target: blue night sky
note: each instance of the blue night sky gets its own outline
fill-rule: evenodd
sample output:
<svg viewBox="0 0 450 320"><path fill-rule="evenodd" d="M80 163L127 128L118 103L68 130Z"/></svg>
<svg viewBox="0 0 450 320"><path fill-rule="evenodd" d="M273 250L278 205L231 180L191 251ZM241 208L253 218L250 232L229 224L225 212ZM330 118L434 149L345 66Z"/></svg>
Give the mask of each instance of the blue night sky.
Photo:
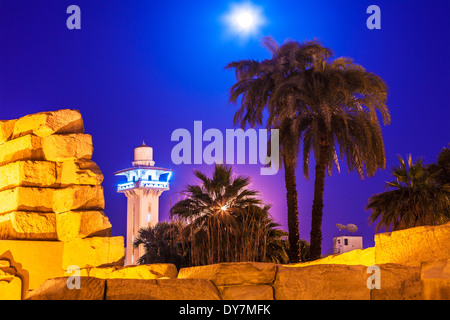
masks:
<svg viewBox="0 0 450 320"><path fill-rule="evenodd" d="M253 4L260 6L267 21L258 34L244 42L234 37L227 37L221 18L235 1L100 1L64 0L50 1L0 0L0 119L14 119L31 113L68 108L79 109L83 116L86 133L93 135L94 149L93 160L99 165L105 177L103 184L106 203L105 211L113 224L113 235L126 235L126 197L116 192L116 186L121 180L114 172L131 166L134 147L140 145L144 135L147 144L153 147L156 165L174 170L170 189L160 197L160 220L167 219L170 203L178 199L177 193L188 183L197 183L191 171L197 167L210 174L212 165L174 165L171 160L171 151L177 142L171 142L171 133L178 128L186 128L193 134L194 120L203 121L203 129L216 128L222 131L233 128L232 119L237 107L228 105L228 91L235 81L233 71L223 71L228 62L248 58L260 60L271 57L260 44L261 36L272 35L280 43L289 38L300 41L317 37L338 56L348 56L385 80L389 88L388 104L392 117L391 125L383 128L388 169L380 171L373 177L361 181L356 173L348 173L344 164L339 175L335 170L325 183L322 254L330 253L333 236L337 234L336 223L355 223L364 237L364 247L373 246L374 225L369 226L367 220L369 213L364 209L371 194L383 191L385 181L391 180L389 168L397 164L397 155L412 153L413 157L423 157L425 163L434 162L439 151L450 141L449 119L450 93L450 1L363 1L346 1L254 0ZM273 205L271 213L287 231L286 200L283 170L272 176L260 176L261 164L253 165L234 165L234 172L252 176L252 188L260 190L264 201ZM314 161L310 162L310 180L306 182L299 167L298 176L300 238L309 240L311 210L313 195ZM70 30L66 27L67 7L73 3L81 7L81 30ZM381 30L368 30L366 8L373 3L381 7Z"/></svg>

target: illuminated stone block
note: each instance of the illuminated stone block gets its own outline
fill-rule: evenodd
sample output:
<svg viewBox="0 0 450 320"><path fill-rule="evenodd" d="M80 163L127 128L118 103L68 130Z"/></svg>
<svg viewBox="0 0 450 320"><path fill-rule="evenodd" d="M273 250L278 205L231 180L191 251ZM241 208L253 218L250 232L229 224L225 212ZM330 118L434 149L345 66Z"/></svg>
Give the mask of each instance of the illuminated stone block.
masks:
<svg viewBox="0 0 450 320"><path fill-rule="evenodd" d="M8 189L21 186L34 187L63 187L71 185L100 185L104 179L100 169L93 161L85 159L71 160L61 162L41 161L17 161L0 167L0 190Z"/></svg>
<svg viewBox="0 0 450 320"><path fill-rule="evenodd" d="M56 163L47 161L17 161L0 167L0 190L13 188L20 186L54 187L58 186L57 179Z"/></svg>
<svg viewBox="0 0 450 320"><path fill-rule="evenodd" d="M69 241L78 238L83 238L89 236L111 236L111 225L108 219L102 211L70 211L58 214L52 213L48 213L15 211L0 215L0 239L23 240L50 240Z"/></svg>
<svg viewBox="0 0 450 320"><path fill-rule="evenodd" d="M60 110L47 112L43 112L27 115L16 120L14 126L14 130L12 135L12 139L29 134L33 134L40 137L45 137L54 134L80 133L84 133L84 127L82 117L78 110L62 109Z"/></svg>
<svg viewBox="0 0 450 320"><path fill-rule="evenodd" d="M111 236L111 224L107 216L101 211L70 211L56 214L56 229L57 239L61 241L69 241L78 238L84 238L88 236Z"/></svg>
<svg viewBox="0 0 450 320"><path fill-rule="evenodd" d="M13 133L14 125L16 121L17 120L0 120L0 144L1 144L10 139Z"/></svg>
<svg viewBox="0 0 450 320"><path fill-rule="evenodd" d="M168 278L173 279L177 278L177 269L174 264L160 263L155 264L136 265L121 267L113 266L115 267L91 267L81 270L81 276L87 276L99 278L104 279L114 279L118 278L123 279L153 279Z"/></svg>
<svg viewBox="0 0 450 320"><path fill-rule="evenodd" d="M445 260L426 262L422 263L421 268L422 296L423 300L450 300L450 258Z"/></svg>
<svg viewBox="0 0 450 320"><path fill-rule="evenodd" d="M90 266L115 265L123 265L124 251L124 242L123 237L91 237L93 238L79 239L66 242L58 241L39 241L17 240L0 240L0 259L10 256L14 263L20 264L24 272L25 286L26 290L36 288L46 280L51 278L62 277L69 266L74 265L84 268Z"/></svg>
<svg viewBox="0 0 450 320"><path fill-rule="evenodd" d="M55 189L53 195L53 204L52 206L53 212L58 213L64 212L72 210L104 210L105 203L104 201L103 188L100 186L78 185L74 185L59 189Z"/></svg>
<svg viewBox="0 0 450 320"><path fill-rule="evenodd" d="M91 159L93 151L92 138L89 134L66 134L64 135L54 135L43 138L32 135L28 135L10 140L0 145L0 165L2 165L19 160L37 160L60 161L79 159Z"/></svg>
<svg viewBox="0 0 450 320"><path fill-rule="evenodd" d="M238 285L236 286L231 286L219 287L220 292L223 300L274 300L273 291L272 286L268 285Z"/></svg>
<svg viewBox="0 0 450 320"><path fill-rule="evenodd" d="M103 300L105 295L105 280L89 277L80 277L80 287L76 289L69 289L67 285L68 281L68 277L57 277L59 278L48 279L40 286L28 294L26 300Z"/></svg>
<svg viewBox="0 0 450 320"><path fill-rule="evenodd" d="M425 226L417 227L385 233L375 234L375 264L393 263L400 264L407 266L420 266L421 262L446 259L450 259L450 223L436 226Z"/></svg>
<svg viewBox="0 0 450 320"><path fill-rule="evenodd" d="M212 281L217 286L244 285L266 284L273 283L276 273L276 264L271 263L249 262L241 262L239 263L222 263L195 267L181 268L178 275L178 278L186 278L207 279Z"/></svg>
<svg viewBox="0 0 450 320"><path fill-rule="evenodd" d="M0 300L21 300L22 296L22 282L20 278L3 272L0 268Z"/></svg>
<svg viewBox="0 0 450 320"><path fill-rule="evenodd" d="M58 189L44 188L22 187L0 191L0 214L15 211L50 212L59 213L74 210L104 210L104 204L103 190L101 186L93 186L76 185Z"/></svg>
<svg viewBox="0 0 450 320"><path fill-rule="evenodd" d="M12 212L0 215L0 239L23 239L46 240L56 240L57 236L56 229L56 221L55 214L51 213L27 212Z"/></svg>
<svg viewBox="0 0 450 320"><path fill-rule="evenodd" d="M96 237L81 239L75 239L64 243L64 248L62 264L63 269L66 270L70 265L75 265L81 268L85 268L90 266L113 265L123 265L124 251L124 239L120 236L115 237Z"/></svg>
<svg viewBox="0 0 450 320"><path fill-rule="evenodd" d="M203 279L157 279L153 280L133 279L106 279L106 300L220 300L220 295L217 289L211 281Z"/></svg>
<svg viewBox="0 0 450 320"><path fill-rule="evenodd" d="M103 175L99 167L93 161L86 159L78 159L76 160L70 160L57 163L57 175L58 183L62 186L66 186L75 184L78 185L100 185L103 181Z"/></svg>

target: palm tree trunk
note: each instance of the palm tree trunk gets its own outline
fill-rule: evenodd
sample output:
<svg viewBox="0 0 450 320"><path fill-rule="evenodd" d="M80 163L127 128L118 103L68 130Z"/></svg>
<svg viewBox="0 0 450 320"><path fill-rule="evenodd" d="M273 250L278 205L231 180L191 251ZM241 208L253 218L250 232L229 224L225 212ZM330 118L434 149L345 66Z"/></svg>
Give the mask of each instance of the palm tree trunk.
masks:
<svg viewBox="0 0 450 320"><path fill-rule="evenodd" d="M315 260L320 258L321 256L322 230L321 232L323 210L323 198L325 181L325 177L328 159L327 155L328 151L328 145L325 141L321 143L319 154L319 158L316 163L315 170L314 198L313 202L312 211L312 216L310 238L310 260Z"/></svg>
<svg viewBox="0 0 450 320"><path fill-rule="evenodd" d="M286 197L287 197L288 225L288 237L290 249L289 257L291 263L296 263L301 261L300 250L299 244L300 244L299 230L298 213L298 197L296 185L295 166L293 162L288 159L284 159L285 178L285 182L287 193Z"/></svg>

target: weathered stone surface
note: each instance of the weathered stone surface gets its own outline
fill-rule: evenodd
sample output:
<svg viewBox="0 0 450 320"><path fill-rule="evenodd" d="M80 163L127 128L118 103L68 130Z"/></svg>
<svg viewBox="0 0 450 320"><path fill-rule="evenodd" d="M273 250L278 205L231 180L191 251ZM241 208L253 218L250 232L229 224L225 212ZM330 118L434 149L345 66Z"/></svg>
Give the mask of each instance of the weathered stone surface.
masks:
<svg viewBox="0 0 450 320"><path fill-rule="evenodd" d="M199 279L159 279L155 280L129 279L106 279L106 300L220 300L220 296L217 288L209 280Z"/></svg>
<svg viewBox="0 0 450 320"><path fill-rule="evenodd" d="M366 272L367 267L354 265L313 265L304 267L289 267L279 266L276 279L273 285L274 289L274 298L277 300L370 300L370 291L367 287L366 281L369 275Z"/></svg>
<svg viewBox="0 0 450 320"><path fill-rule="evenodd" d="M219 287L220 292L223 300L274 300L273 294L273 290L272 286L268 285L243 285L241 286L225 286Z"/></svg>
<svg viewBox="0 0 450 320"><path fill-rule="evenodd" d="M12 265L18 265L22 271L22 277L25 293L29 289L35 289L47 279L56 277L60 277L64 275L64 270L62 267L62 259L64 247L64 242L54 241L40 241L18 240L0 240L0 258L6 258L11 261Z"/></svg>
<svg viewBox="0 0 450 320"><path fill-rule="evenodd" d="M15 211L50 212L60 213L72 210L104 210L104 204L103 190L101 186L95 186L76 185L58 189L26 187L18 187L11 189L0 191L0 214Z"/></svg>
<svg viewBox="0 0 450 320"><path fill-rule="evenodd" d="M54 187L58 185L57 181L56 166L56 162L42 161L17 161L0 167L0 190L8 189L20 186Z"/></svg>
<svg viewBox="0 0 450 320"><path fill-rule="evenodd" d="M251 284L271 284L275 279L276 269L276 265L271 263L245 262L241 262L239 263L224 263L202 266L186 268L181 268L178 275L178 279L186 278L207 279L212 281L217 286L223 286Z"/></svg>
<svg viewBox="0 0 450 320"><path fill-rule="evenodd" d="M421 299L421 294L420 271L420 267L412 267L395 264L386 264L377 266L380 268L380 289L375 288L371 290L371 300L416 300Z"/></svg>
<svg viewBox="0 0 450 320"><path fill-rule="evenodd" d="M96 236L111 237L111 224L108 218L103 211L68 211L56 215L56 226L57 240L64 241L69 241L78 238L84 238L90 236Z"/></svg>
<svg viewBox="0 0 450 320"><path fill-rule="evenodd" d="M96 237L81 239L75 239L64 243L64 247L62 261L62 267L65 271L70 265L75 265L80 268L84 268L92 266L113 265L123 265L124 251L124 239L120 236L115 237Z"/></svg>
<svg viewBox="0 0 450 320"><path fill-rule="evenodd" d="M21 300L22 296L22 282L20 278L13 275L11 276L9 280L3 279L2 275L2 271L0 268L0 300Z"/></svg>
<svg viewBox="0 0 450 320"><path fill-rule="evenodd" d="M284 265L287 267L300 267L321 264L336 264L355 265L359 265L370 266L375 264L375 256L374 258L375 248L371 247L366 249L358 249L350 251L345 253L333 255L320 259L313 261L294 264Z"/></svg>
<svg viewBox="0 0 450 320"><path fill-rule="evenodd" d="M56 223L55 214L49 213L13 211L2 215L0 215L0 239L23 239L46 240L56 240L57 236L56 229Z"/></svg>
<svg viewBox="0 0 450 320"><path fill-rule="evenodd" d="M103 176L99 168L93 161L85 159L71 160L62 162L42 161L17 161L0 167L0 190L11 189L19 186L38 187L63 187L71 185L100 185L103 180Z"/></svg>
<svg viewBox="0 0 450 320"><path fill-rule="evenodd" d="M14 129L12 139L29 134L33 134L37 136L44 137L54 134L84 133L84 127L82 118L79 110L62 109L55 111L43 112L27 115L16 120L14 125Z"/></svg>
<svg viewBox="0 0 450 320"><path fill-rule="evenodd" d="M450 259L446 259L448 260L443 260L427 262L422 263L421 270L421 280L423 287L422 294L422 298L426 300L450 300Z"/></svg>
<svg viewBox="0 0 450 320"><path fill-rule="evenodd" d="M395 263L410 266L420 266L421 262L445 259L450 259L450 222L444 225L434 226L426 226L418 227L386 233L375 234L375 264Z"/></svg>
<svg viewBox="0 0 450 320"><path fill-rule="evenodd" d="M60 186L77 185L100 185L102 182L104 177L99 167L92 161L88 159L77 159L75 160L70 160L57 163L58 178L57 180Z"/></svg>
<svg viewBox="0 0 450 320"><path fill-rule="evenodd" d="M13 211L0 216L0 239L5 239L18 240L22 239L37 240L53 240L68 241L77 238L84 238L90 236L111 236L111 225L108 218L104 215L103 211L70 211L58 214L52 213Z"/></svg>
<svg viewBox="0 0 450 320"><path fill-rule="evenodd" d="M55 213L59 213L71 210L104 210L104 203L103 188L100 186L78 185L74 185L63 188L55 189L53 197L53 203L52 208Z"/></svg>
<svg viewBox="0 0 450 320"><path fill-rule="evenodd" d="M66 135L54 135L43 138L32 135L28 135L10 140L0 145L0 165L2 165L20 160L37 160L60 161L79 159L91 159L93 151L92 138L89 134L68 134Z"/></svg>
<svg viewBox="0 0 450 320"><path fill-rule="evenodd" d="M80 285L79 289L69 289L67 285L69 278L67 277L59 277L46 280L42 285L32 291L28 295L27 300L103 300L105 295L105 280L91 277L80 277Z"/></svg>
<svg viewBox="0 0 450 320"><path fill-rule="evenodd" d="M0 120L0 144L4 143L5 142L10 139L13 133L14 127L16 121L15 119L13 120Z"/></svg>
<svg viewBox="0 0 450 320"><path fill-rule="evenodd" d="M87 134L69 134L65 135L52 135L42 139L42 148L45 160L56 161L63 161L73 159L91 159L93 151L92 137Z"/></svg>
<svg viewBox="0 0 450 320"><path fill-rule="evenodd" d="M95 267L83 269L81 271L81 275L94 277L104 279L153 279L166 278L173 279L177 278L177 270L174 264L166 264L160 263L162 264L157 264L137 265L121 267Z"/></svg>

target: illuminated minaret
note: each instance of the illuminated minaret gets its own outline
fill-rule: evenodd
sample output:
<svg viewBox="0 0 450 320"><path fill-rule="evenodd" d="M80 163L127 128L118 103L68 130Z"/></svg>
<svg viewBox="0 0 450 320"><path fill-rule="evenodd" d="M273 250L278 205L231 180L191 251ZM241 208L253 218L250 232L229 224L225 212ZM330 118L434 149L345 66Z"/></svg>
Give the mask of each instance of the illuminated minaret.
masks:
<svg viewBox="0 0 450 320"><path fill-rule="evenodd" d="M127 198L127 231L125 264L130 265L137 264L137 260L145 253L144 246L140 245L137 249L132 246L134 241L138 236L139 229L157 224L159 220L159 197L163 191L169 190L169 181L172 173L171 169L160 168L154 166L153 155L153 149L145 144L144 140L142 145L134 149L134 159L132 168L122 170L115 173L115 175L123 175L127 177L127 182L118 185L117 192L124 193Z"/></svg>

